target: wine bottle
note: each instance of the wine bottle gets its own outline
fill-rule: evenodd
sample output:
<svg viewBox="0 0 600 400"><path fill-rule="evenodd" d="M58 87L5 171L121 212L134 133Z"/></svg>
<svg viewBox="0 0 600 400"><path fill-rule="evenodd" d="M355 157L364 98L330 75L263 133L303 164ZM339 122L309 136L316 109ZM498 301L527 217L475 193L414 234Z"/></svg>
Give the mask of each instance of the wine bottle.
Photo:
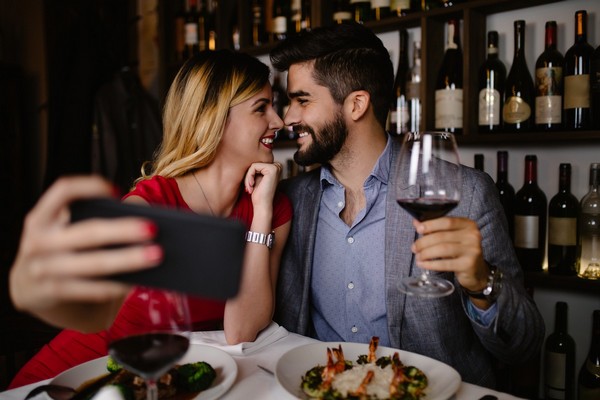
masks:
<svg viewBox="0 0 600 400"><path fill-rule="evenodd" d="M422 119L422 112L420 87L421 81L421 48L420 41L413 41L413 65L410 70L408 78L406 92L409 103L409 112L410 110L409 120L410 126L408 131L415 132L421 131L423 128L421 123Z"/></svg>
<svg viewBox="0 0 600 400"><path fill-rule="evenodd" d="M391 10L391 14L397 16L403 16L413 11L411 3L411 0L391 0L390 4Z"/></svg>
<svg viewBox="0 0 600 400"><path fill-rule="evenodd" d="M578 270L577 275L582 278L591 279L600 279L600 193L599 189L600 183L600 163L593 163L590 165L589 180L590 189L587 194L581 199L580 206L580 212L578 221L580 254L578 264Z"/></svg>
<svg viewBox="0 0 600 400"><path fill-rule="evenodd" d="M514 213L515 191L513 187L508 180L508 151L497 151L497 169L496 186L505 215L508 223L509 235L512 240L514 237Z"/></svg>
<svg viewBox="0 0 600 400"><path fill-rule="evenodd" d="M349 0L336 0L335 3L333 13L333 21L338 24L347 21L353 20L353 15L350 7Z"/></svg>
<svg viewBox="0 0 600 400"><path fill-rule="evenodd" d="M379 21L379 20L387 18L391 15L390 0L371 0L371 19Z"/></svg>
<svg viewBox="0 0 600 400"><path fill-rule="evenodd" d="M555 324L554 331L547 337L544 348L544 392L546 400L558 400L573 399L575 395L575 342L568 332L568 317L567 313L568 307L566 302L557 302L555 308Z"/></svg>
<svg viewBox="0 0 600 400"><path fill-rule="evenodd" d="M185 43L185 36L186 0L184 2L178 1L178 8L175 15L174 22L174 34L175 54L175 58L177 63L181 63L184 61Z"/></svg>
<svg viewBox="0 0 600 400"><path fill-rule="evenodd" d="M408 100L406 90L406 83L409 70L408 59L408 32L404 29L400 29L399 34L399 57L395 80L392 100L390 105L389 122L389 131L396 136L408 132L409 128L409 111Z"/></svg>
<svg viewBox="0 0 600 400"><path fill-rule="evenodd" d="M534 84L526 62L524 49L525 39L525 29L526 25L524 20L518 20L514 22L514 54L513 61L506 82L503 106L503 124L504 130L513 132L524 131L530 131L533 127L533 118Z"/></svg>
<svg viewBox="0 0 600 400"><path fill-rule="evenodd" d="M354 20L359 23L364 23L370 20L371 9L371 5L369 0L350 0L350 3L353 15Z"/></svg>
<svg viewBox="0 0 600 400"><path fill-rule="evenodd" d="M209 45L207 37L208 34L207 29L207 21L209 17L207 16L208 10L206 3L207 0L197 0L198 22L198 46L200 51L207 50Z"/></svg>
<svg viewBox="0 0 600 400"><path fill-rule="evenodd" d="M564 88L564 128L568 130L581 130L591 128L590 101L590 63L592 54L594 50L591 45L587 42L587 12L584 10L580 10L575 13L575 43L567 51L565 55Z"/></svg>
<svg viewBox="0 0 600 400"><path fill-rule="evenodd" d="M592 332L591 344L586 358L579 372L578 379L578 400L596 400L600 399L600 310L593 310Z"/></svg>
<svg viewBox="0 0 600 400"><path fill-rule="evenodd" d="M199 32L198 21L199 17L197 11L197 0L186 0L185 17L184 30L185 28L185 47L183 56L185 60L195 55L199 52Z"/></svg>
<svg viewBox="0 0 600 400"><path fill-rule="evenodd" d="M535 122L537 130L556 130L562 128L562 107L563 85L563 71L564 59L561 53L557 49L557 26L556 21L547 21L545 27L545 49L537 59L535 68L535 88L536 92L535 105Z"/></svg>
<svg viewBox="0 0 600 400"><path fill-rule="evenodd" d="M206 49L211 50L216 50L217 36L217 9L218 5L217 0L206 0L205 6L205 31Z"/></svg>
<svg viewBox="0 0 600 400"><path fill-rule="evenodd" d="M537 183L537 157L534 155L525 155L524 184L515 195L514 220L514 245L517 257L522 268L529 271L542 271L542 267L545 253L547 202L545 194L539 187Z"/></svg>
<svg viewBox="0 0 600 400"><path fill-rule="evenodd" d="M312 10L311 6L312 0L301 0L300 27L300 31L310 31L312 28Z"/></svg>
<svg viewBox="0 0 600 400"><path fill-rule="evenodd" d="M438 74L435 93L435 129L457 134L461 134L463 126L463 66L462 53L460 43L460 37L459 20L455 19L451 19L448 23L448 39L446 48L441 67Z"/></svg>
<svg viewBox="0 0 600 400"><path fill-rule="evenodd" d="M483 172L485 172L484 167L484 156L485 155L477 153L479 154L474 154L474 168L479 170Z"/></svg>
<svg viewBox="0 0 600 400"><path fill-rule="evenodd" d="M571 164L567 163L561 163L559 167L559 189L557 194L550 199L548 210L549 217L548 222L548 270L550 274L563 275L572 275L576 274L576 269L578 252L577 241L577 220L579 212L579 201L571 192Z"/></svg>
<svg viewBox="0 0 600 400"><path fill-rule="evenodd" d="M302 9L302 0L290 0L290 27L287 27L294 33L299 33L301 30L301 23L302 15L301 17Z"/></svg>
<svg viewBox="0 0 600 400"><path fill-rule="evenodd" d="M240 34L240 26L238 20L239 20L238 11L239 10L233 9L230 14L230 46L233 50L238 51L241 49Z"/></svg>
<svg viewBox="0 0 600 400"><path fill-rule="evenodd" d="M272 16L273 14L272 27L274 40L284 40L287 38L288 30L288 21L290 18L290 0L273 0L273 9Z"/></svg>
<svg viewBox="0 0 600 400"><path fill-rule="evenodd" d="M263 9L262 0L252 0L252 44L255 46L259 46L263 44L267 43L266 27L265 14Z"/></svg>
<svg viewBox="0 0 600 400"><path fill-rule="evenodd" d="M496 132L500 131L502 122L501 115L501 105L503 96L506 77L506 69L503 63L499 58L498 53L498 31L489 31L488 36L487 58L481 66L479 72L479 130L482 132Z"/></svg>
<svg viewBox="0 0 600 400"><path fill-rule="evenodd" d="M592 119L592 129L600 129L600 46L598 46L592 55L590 63L590 100Z"/></svg>

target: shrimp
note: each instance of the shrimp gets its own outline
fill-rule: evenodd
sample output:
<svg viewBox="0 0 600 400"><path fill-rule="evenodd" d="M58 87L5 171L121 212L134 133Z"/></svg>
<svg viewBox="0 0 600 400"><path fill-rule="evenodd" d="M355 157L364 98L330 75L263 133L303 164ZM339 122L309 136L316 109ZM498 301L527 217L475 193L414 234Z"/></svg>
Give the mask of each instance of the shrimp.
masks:
<svg viewBox="0 0 600 400"><path fill-rule="evenodd" d="M369 347L368 363L373 363L377 360L376 355L376 351L378 347L379 341L379 337L375 336L373 336L370 342Z"/></svg>
<svg viewBox="0 0 600 400"><path fill-rule="evenodd" d="M394 352L392 359L392 364L393 376L389 388L390 396L392 399L396 395L402 395L405 393L400 393L400 389L401 385L400 384L406 380L406 378L402 362L400 361L398 352Z"/></svg>
<svg viewBox="0 0 600 400"><path fill-rule="evenodd" d="M327 348L327 364L323 370L321 374L324 388L328 389L335 375L344 371L345 369L345 360L342 349L341 343L338 348L332 348L334 349ZM337 360L334 363L334 355Z"/></svg>
<svg viewBox="0 0 600 400"><path fill-rule="evenodd" d="M367 386L371 381L374 376L374 372L373 370L369 370L359 386L355 392L349 393L349 395L357 397L359 397L359 399L367 399Z"/></svg>

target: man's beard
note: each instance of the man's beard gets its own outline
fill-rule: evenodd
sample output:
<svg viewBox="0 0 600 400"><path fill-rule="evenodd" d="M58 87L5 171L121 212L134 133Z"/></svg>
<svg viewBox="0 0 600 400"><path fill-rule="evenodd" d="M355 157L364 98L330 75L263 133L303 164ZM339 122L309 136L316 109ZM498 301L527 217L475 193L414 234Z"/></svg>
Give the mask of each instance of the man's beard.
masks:
<svg viewBox="0 0 600 400"><path fill-rule="evenodd" d="M331 122L327 122L320 130L318 137L312 128L304 125L294 126L294 131L299 132L308 132L312 138L312 143L304 150L298 150L294 155L294 159L296 163L302 166L309 166L316 163L323 164L327 164L338 154L345 142L348 135L348 130L341 113L338 113Z"/></svg>

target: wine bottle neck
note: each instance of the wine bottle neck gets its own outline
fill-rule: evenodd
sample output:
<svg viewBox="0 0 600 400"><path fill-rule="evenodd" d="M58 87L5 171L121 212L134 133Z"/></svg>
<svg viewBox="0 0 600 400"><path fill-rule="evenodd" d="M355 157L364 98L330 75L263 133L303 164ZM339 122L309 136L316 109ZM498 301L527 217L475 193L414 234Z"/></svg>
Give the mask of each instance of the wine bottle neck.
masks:
<svg viewBox="0 0 600 400"><path fill-rule="evenodd" d="M557 26L555 21L550 21L546 23L545 38L545 46L546 50L556 48L556 44L557 42L556 38L557 34Z"/></svg>
<svg viewBox="0 0 600 400"><path fill-rule="evenodd" d="M567 304L564 302L557 302L556 306L555 317L555 333L560 333L567 334Z"/></svg>
<svg viewBox="0 0 600 400"><path fill-rule="evenodd" d="M525 167L525 174L524 181L529 184L536 184L537 182L537 158L534 156L526 156Z"/></svg>
<svg viewBox="0 0 600 400"><path fill-rule="evenodd" d="M571 164L560 164L559 171L559 192L569 193L571 184Z"/></svg>
<svg viewBox="0 0 600 400"><path fill-rule="evenodd" d="M506 181L507 180L508 170L508 153L503 151L497 153L497 181L502 182Z"/></svg>
<svg viewBox="0 0 600 400"><path fill-rule="evenodd" d="M514 52L514 56L515 60L518 59L524 58L524 54L525 32L525 21L519 20L520 21L515 21L514 26L514 45L515 49Z"/></svg>
<svg viewBox="0 0 600 400"><path fill-rule="evenodd" d="M587 15L586 11L577 11L575 17L575 42L587 42Z"/></svg>

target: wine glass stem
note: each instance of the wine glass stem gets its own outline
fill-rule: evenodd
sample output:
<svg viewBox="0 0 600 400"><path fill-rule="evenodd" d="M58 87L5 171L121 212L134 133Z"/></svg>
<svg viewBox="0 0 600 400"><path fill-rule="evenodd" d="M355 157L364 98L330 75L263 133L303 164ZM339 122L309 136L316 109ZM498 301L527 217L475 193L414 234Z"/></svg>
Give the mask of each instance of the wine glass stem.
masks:
<svg viewBox="0 0 600 400"><path fill-rule="evenodd" d="M146 400L158 400L158 389L157 385L156 380L152 379L147 379L146 381L146 385L147 393Z"/></svg>

